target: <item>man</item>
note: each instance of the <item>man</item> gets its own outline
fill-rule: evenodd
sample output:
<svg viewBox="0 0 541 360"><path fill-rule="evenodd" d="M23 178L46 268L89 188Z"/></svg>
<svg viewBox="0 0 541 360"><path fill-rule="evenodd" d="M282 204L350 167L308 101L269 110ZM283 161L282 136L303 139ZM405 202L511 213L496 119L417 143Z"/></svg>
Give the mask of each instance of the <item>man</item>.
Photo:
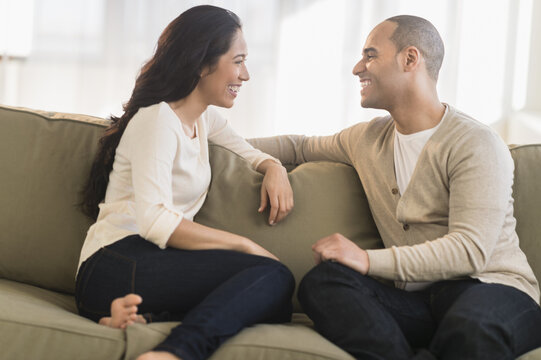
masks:
<svg viewBox="0 0 541 360"><path fill-rule="evenodd" d="M430 21L414 16L395 16L374 27L367 39L361 59L352 71L361 80L361 106L387 110L391 115L353 126L333 136L323 137L280 137L269 142L255 141L285 161L333 160L351 164L357 171L365 189L371 210L385 247L377 250L363 250L339 233L318 241L312 248L318 265L304 277L299 289L299 300L321 334L359 359L511 359L541 345L541 315L538 283L522 251L515 230L512 193L513 162L507 147L491 129L439 100L436 85L444 52L443 41ZM396 287L385 285L373 278L394 280Z"/></svg>

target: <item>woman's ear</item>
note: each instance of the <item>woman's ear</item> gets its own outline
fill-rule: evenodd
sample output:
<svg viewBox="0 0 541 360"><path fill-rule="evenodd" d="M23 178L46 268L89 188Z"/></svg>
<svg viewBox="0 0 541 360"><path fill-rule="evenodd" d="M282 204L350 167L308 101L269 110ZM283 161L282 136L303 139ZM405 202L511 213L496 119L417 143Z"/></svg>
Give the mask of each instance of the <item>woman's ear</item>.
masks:
<svg viewBox="0 0 541 360"><path fill-rule="evenodd" d="M205 66L201 71L199 75L200 75L200 78L202 78L208 75L209 73L210 75L210 68L209 66Z"/></svg>

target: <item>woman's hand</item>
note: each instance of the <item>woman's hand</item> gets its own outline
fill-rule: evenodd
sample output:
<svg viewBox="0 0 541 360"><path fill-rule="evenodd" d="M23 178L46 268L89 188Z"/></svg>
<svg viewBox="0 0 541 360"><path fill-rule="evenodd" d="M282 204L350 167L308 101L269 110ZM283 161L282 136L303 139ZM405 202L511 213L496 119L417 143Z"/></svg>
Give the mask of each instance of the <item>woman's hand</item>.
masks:
<svg viewBox="0 0 541 360"><path fill-rule="evenodd" d="M281 165L271 160L266 160L260 164L257 170L265 174L261 188L261 203L258 212L263 212L267 206L270 201L270 207L269 224L273 225L286 217L293 208L294 205L293 192L288 178L286 169Z"/></svg>
<svg viewBox="0 0 541 360"><path fill-rule="evenodd" d="M279 259L273 254L256 243L251 240L247 239L246 240L244 246L243 252L254 255L257 255L266 257L279 261Z"/></svg>

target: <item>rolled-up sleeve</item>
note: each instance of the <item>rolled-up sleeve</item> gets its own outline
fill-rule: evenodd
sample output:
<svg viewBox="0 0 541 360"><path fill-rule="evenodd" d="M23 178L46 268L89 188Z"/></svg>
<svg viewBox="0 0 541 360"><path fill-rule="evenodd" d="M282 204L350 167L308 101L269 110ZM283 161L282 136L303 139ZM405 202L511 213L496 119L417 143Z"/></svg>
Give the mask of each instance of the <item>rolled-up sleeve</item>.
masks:
<svg viewBox="0 0 541 360"><path fill-rule="evenodd" d="M178 145L178 137L175 130L166 121L162 121L158 118L139 119L137 124L132 130L136 133L131 138L130 148L132 173L133 190L135 197L136 222L141 236L164 249L170 236L182 220L184 214L173 206L172 179L172 171Z"/></svg>

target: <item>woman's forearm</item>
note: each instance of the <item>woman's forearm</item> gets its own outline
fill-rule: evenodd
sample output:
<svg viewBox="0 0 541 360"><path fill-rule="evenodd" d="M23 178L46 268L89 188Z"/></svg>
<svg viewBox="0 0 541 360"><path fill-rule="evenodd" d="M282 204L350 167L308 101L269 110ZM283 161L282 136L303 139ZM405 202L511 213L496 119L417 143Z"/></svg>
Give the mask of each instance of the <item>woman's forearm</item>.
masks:
<svg viewBox="0 0 541 360"><path fill-rule="evenodd" d="M179 249L190 250L219 249L225 249L246 252L247 244L250 241L245 237L199 224L189 220L183 219L171 235L167 243L167 246Z"/></svg>
<svg viewBox="0 0 541 360"><path fill-rule="evenodd" d="M186 219L183 219L174 231L168 240L167 245L169 247L186 250L207 250L216 249L237 251L254 255L263 256L278 260L277 257L265 249L248 238L225 231L220 230L205 226Z"/></svg>

